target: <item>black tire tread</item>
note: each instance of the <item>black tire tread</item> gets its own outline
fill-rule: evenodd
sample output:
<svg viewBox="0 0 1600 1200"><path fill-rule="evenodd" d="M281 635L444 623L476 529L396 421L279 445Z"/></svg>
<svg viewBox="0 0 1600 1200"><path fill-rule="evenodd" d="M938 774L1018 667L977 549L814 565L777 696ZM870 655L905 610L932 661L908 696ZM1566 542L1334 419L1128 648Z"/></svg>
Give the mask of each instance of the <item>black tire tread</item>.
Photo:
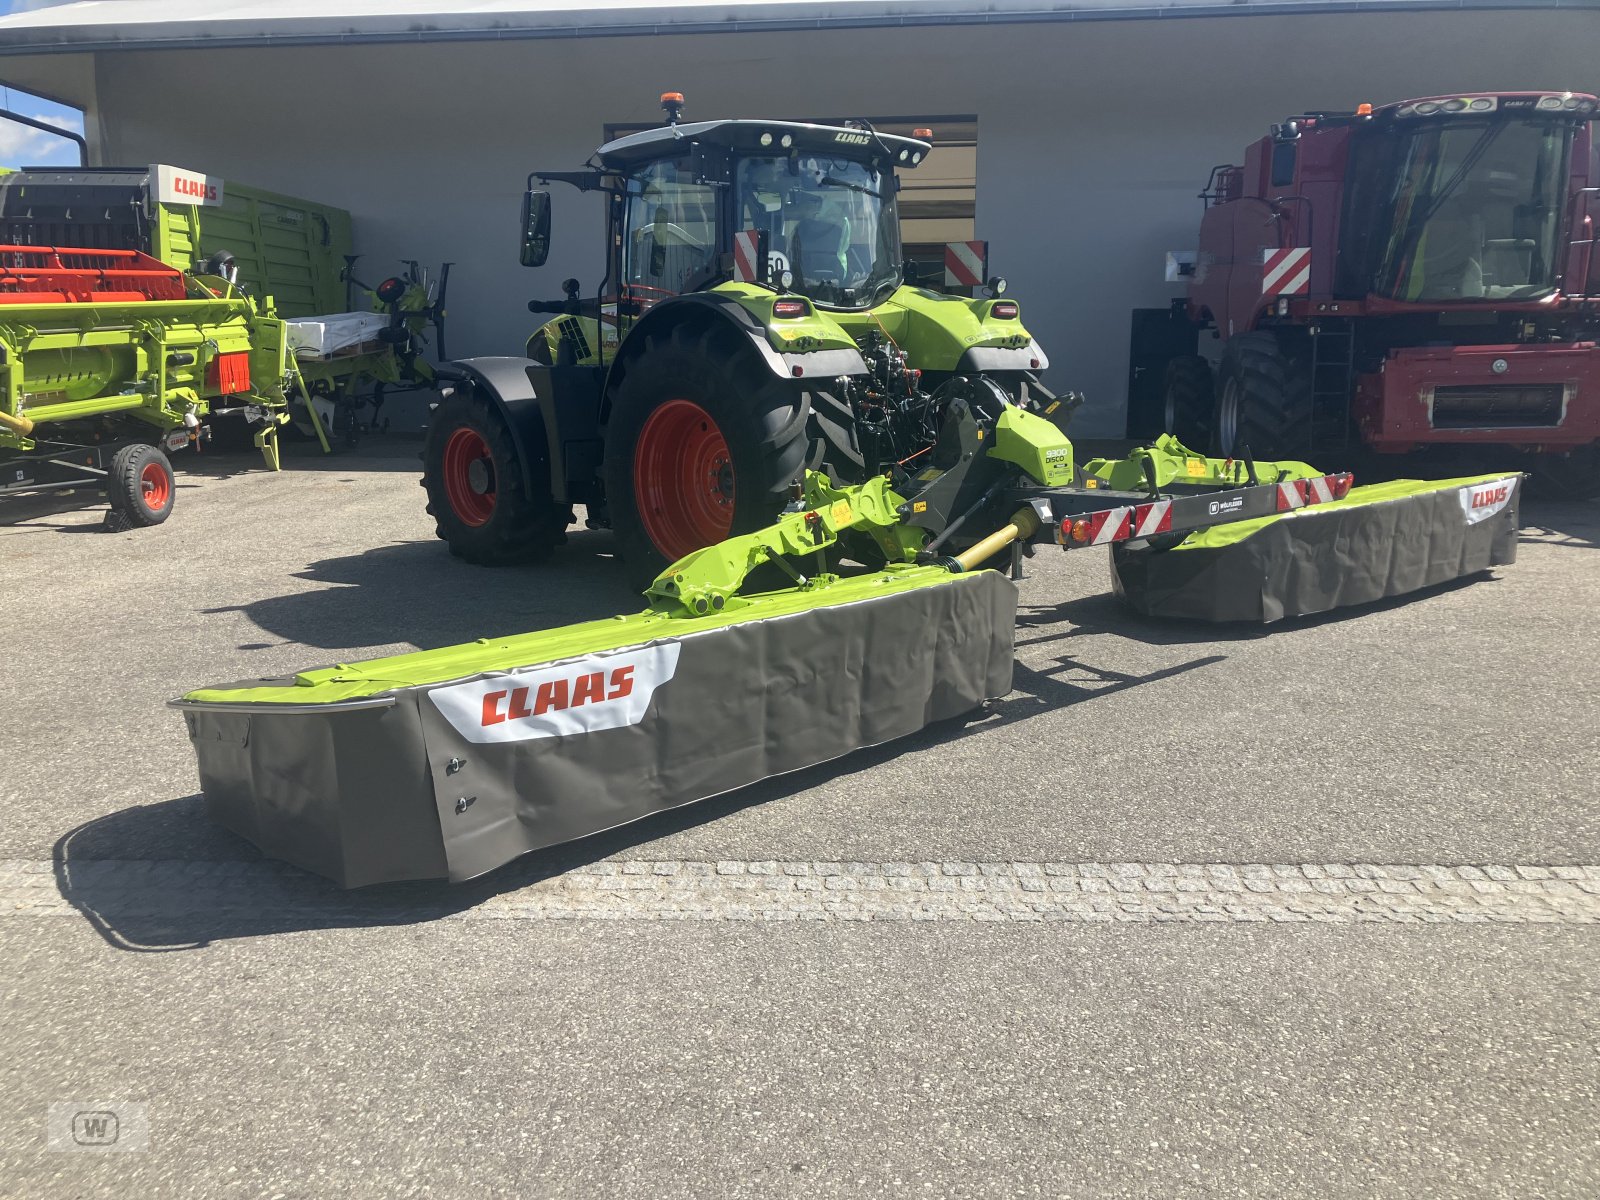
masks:
<svg viewBox="0 0 1600 1200"><path fill-rule="evenodd" d="M634 506L632 469L634 446L645 416L659 401L664 376L707 407L734 449L736 441L753 446L757 466L753 473L747 463L738 468L733 533L744 533L770 524L789 500L791 484L800 477L806 456L809 403L803 391L771 373L733 329L684 322L665 334L646 335L642 346L629 355L613 395L603 471L608 505L620 555L635 581L647 581L668 563L648 538Z"/></svg>
<svg viewBox="0 0 1600 1200"><path fill-rule="evenodd" d="M175 478L169 460L160 448L143 443L135 443L120 448L113 457L107 477L107 495L111 511L106 521L107 528L122 530L140 527L152 527L166 521L174 506L176 497ZM150 462L158 462L165 470L169 484L169 499L164 509L154 513L143 503L142 472Z"/></svg>
<svg viewBox="0 0 1600 1200"><path fill-rule="evenodd" d="M565 540L565 530L574 518L573 510L550 495L548 477L527 488L514 439L489 399L464 386L439 404L430 421L422 457L423 475L421 482L427 493L426 511L435 519L435 535L446 542L453 555L478 566L514 565L539 561ZM496 508L488 523L478 527L466 526L455 518L438 471L449 432L469 424L483 435L495 462Z"/></svg>
<svg viewBox="0 0 1600 1200"><path fill-rule="evenodd" d="M1183 355L1169 360L1164 373L1164 402L1163 411L1165 430L1191 449L1203 450L1209 443L1214 422L1215 386L1212 370L1206 360L1198 356ZM1167 419L1167 409L1171 409L1171 419Z"/></svg>
<svg viewBox="0 0 1600 1200"><path fill-rule="evenodd" d="M1312 414L1309 373L1285 351L1284 345L1272 331L1258 330L1234 336L1225 346L1221 379L1237 378L1242 392L1237 427L1237 445L1222 446L1220 418L1214 426L1217 450L1228 455L1247 447L1254 459L1303 458L1309 450Z"/></svg>

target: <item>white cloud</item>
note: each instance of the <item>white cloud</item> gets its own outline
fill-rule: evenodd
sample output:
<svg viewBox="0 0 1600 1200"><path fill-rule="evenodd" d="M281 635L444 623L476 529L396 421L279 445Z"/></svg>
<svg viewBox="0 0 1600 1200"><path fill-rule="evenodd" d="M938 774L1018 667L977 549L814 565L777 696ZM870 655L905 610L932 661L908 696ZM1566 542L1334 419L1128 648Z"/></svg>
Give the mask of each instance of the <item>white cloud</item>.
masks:
<svg viewBox="0 0 1600 1200"><path fill-rule="evenodd" d="M76 165L78 161L78 148L71 140L0 117L0 165L8 166L37 165ZM38 116L39 120L69 128L68 120L55 114Z"/></svg>

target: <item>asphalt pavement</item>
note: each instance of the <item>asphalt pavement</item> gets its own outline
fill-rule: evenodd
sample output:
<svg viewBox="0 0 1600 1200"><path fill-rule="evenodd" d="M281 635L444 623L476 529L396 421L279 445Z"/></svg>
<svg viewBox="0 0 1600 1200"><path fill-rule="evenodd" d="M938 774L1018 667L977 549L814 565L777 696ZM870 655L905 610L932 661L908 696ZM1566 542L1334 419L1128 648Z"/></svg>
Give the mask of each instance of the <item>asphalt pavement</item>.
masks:
<svg viewBox="0 0 1600 1200"><path fill-rule="evenodd" d="M1600 504L1527 501L1519 562L1465 585L1265 630L1144 620L1118 607L1100 553L1039 554L1022 586L1016 688L989 713L528 859L460 890L428 884L351 898L273 863L205 820L184 724L163 702L196 686L634 610L604 532L577 529L555 560L538 567L486 571L451 560L423 514L412 442L395 439L348 458L293 457L277 477L242 459L209 458L182 475L174 517L156 530L101 532L99 510L50 499L10 500L0 518L0 605L10 629L0 710L1 861L0 1194L24 1196L783 1194L1589 1196L1600 1190L1599 877L1598 717ZM148 1150L48 1149L50 1104L144 1105ZM776 898L759 879L882 889L872 913ZM1192 877L1211 890L1164 909L1157 882ZM1066 893L1055 909L1026 911L1015 899L1054 880ZM672 880L699 872L704 901L684 910ZM632 879L602 910L571 898ZM888 903L919 863L928 879Z"/></svg>

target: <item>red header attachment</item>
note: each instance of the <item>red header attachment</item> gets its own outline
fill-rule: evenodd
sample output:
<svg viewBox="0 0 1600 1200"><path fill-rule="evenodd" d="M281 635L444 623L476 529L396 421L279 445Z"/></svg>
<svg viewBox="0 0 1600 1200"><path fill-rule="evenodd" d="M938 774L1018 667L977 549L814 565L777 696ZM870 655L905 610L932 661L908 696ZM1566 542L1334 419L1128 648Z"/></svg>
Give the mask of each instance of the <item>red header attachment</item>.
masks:
<svg viewBox="0 0 1600 1200"><path fill-rule="evenodd" d="M115 249L88 249L8 245L0 246L0 304L121 303L186 299L182 272L138 251Z"/></svg>

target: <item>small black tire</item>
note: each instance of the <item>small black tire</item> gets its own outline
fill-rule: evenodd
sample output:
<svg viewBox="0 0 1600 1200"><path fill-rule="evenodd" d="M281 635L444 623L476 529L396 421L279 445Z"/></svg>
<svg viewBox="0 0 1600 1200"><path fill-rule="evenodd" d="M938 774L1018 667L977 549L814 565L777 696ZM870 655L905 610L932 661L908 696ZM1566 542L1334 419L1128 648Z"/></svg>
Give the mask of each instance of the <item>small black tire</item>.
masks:
<svg viewBox="0 0 1600 1200"><path fill-rule="evenodd" d="M807 449L808 398L797 385L773 375L731 329L683 324L666 334L646 335L643 347L625 361L621 381L614 390L606 437L604 476L608 511L631 582L645 584L684 554L724 537L750 532L771 524L789 501L792 484L801 478ZM720 435L727 456L720 489L728 510L723 529L713 530L711 519L699 520L674 498L682 489L670 478L640 480L637 476L641 437L653 415L675 401L689 401L714 425L708 436Z"/></svg>
<svg viewBox="0 0 1600 1200"><path fill-rule="evenodd" d="M1165 432L1174 436L1188 448L1203 451L1209 444L1214 417L1215 389L1211 367L1203 357L1185 355L1174 358L1168 362L1164 375L1163 425Z"/></svg>
<svg viewBox="0 0 1600 1200"><path fill-rule="evenodd" d="M176 497L175 478L169 459L158 447L137 443L121 447L113 457L107 479L107 496L115 520L108 523L122 528L149 527L161 524L171 513Z"/></svg>
<svg viewBox="0 0 1600 1200"><path fill-rule="evenodd" d="M1247 447L1254 459L1303 458L1310 449L1312 402L1309 372L1304 363L1289 353L1283 341L1271 331L1254 331L1233 336L1226 344L1219 374L1219 388L1212 431L1214 451L1231 457Z"/></svg>
<svg viewBox="0 0 1600 1200"><path fill-rule="evenodd" d="M447 543L451 554L475 565L496 566L538 561L565 540L565 530L573 519L572 509L551 495L549 458L542 431L534 431L537 442L526 447L529 471L527 479L511 432L490 399L463 385L437 406L430 421L424 447L422 484L427 494L426 511L435 519L436 535Z"/></svg>

